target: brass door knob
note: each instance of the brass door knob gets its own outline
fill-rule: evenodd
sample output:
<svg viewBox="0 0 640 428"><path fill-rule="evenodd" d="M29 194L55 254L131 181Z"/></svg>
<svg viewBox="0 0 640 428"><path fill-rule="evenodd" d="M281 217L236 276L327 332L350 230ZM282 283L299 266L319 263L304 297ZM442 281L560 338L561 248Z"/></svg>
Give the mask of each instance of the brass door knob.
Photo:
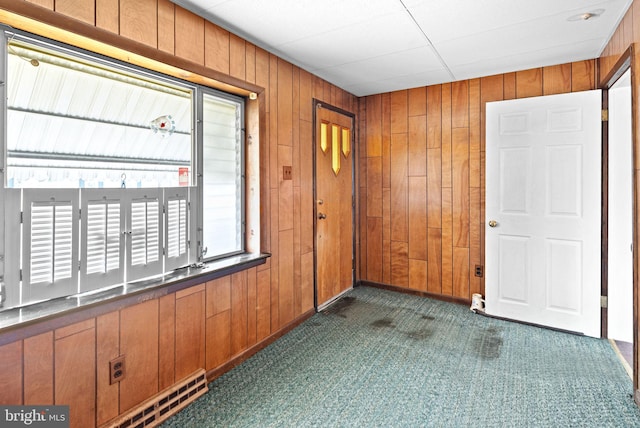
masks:
<svg viewBox="0 0 640 428"><path fill-rule="evenodd" d="M489 226L493 228L497 226L498 225L497 221L493 220L490 220L488 223Z"/></svg>

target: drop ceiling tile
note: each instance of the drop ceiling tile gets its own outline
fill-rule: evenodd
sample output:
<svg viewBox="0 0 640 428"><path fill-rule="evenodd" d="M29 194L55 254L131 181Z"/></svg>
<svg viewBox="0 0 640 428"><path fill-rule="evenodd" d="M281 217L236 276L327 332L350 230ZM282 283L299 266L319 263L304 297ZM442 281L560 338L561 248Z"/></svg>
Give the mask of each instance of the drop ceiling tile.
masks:
<svg viewBox="0 0 640 428"><path fill-rule="evenodd" d="M628 4L630 0L612 0L608 1L596 0L538 0L534 1L516 0L503 0L483 1L467 0L457 1L454 7L448 2L430 0L412 2L408 7L415 19L433 43L465 37L508 26L523 24L542 18L561 14L563 21L576 14L597 9L609 9L611 12L622 9L624 4Z"/></svg>
<svg viewBox="0 0 640 428"><path fill-rule="evenodd" d="M313 1L285 0L231 0L208 7L207 0L175 0L184 4L196 5L217 23L239 35L247 36L252 41L259 40L269 46L276 46L335 29L347 27L373 18L404 10L399 1L377 0L335 0Z"/></svg>
<svg viewBox="0 0 640 428"><path fill-rule="evenodd" d="M424 36L415 26L413 22L405 12L401 12L374 18L368 21L297 40L277 47L281 51L303 63L310 64L318 63L326 67L350 63L364 59L382 56L396 52L427 46L428 44Z"/></svg>

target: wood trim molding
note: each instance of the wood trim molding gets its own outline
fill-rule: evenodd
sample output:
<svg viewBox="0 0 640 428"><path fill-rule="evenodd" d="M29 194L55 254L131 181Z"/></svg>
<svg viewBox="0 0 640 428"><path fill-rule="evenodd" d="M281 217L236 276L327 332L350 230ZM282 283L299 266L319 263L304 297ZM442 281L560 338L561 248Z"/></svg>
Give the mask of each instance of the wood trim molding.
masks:
<svg viewBox="0 0 640 428"><path fill-rule="evenodd" d="M419 290L404 288L386 284L363 280L357 282L357 286L366 286L378 288L390 291L398 292L417 296L424 297L456 304L467 305L471 304L471 299L468 299L459 297L436 294Z"/></svg>

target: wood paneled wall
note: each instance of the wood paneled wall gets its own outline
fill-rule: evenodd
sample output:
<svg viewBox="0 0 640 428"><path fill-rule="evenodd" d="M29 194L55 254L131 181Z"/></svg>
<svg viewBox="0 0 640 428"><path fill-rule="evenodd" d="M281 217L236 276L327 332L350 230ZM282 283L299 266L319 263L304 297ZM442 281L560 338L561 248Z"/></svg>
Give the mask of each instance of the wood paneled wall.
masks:
<svg viewBox="0 0 640 428"><path fill-rule="evenodd" d="M287 62L166 0L0 0L0 8L70 31L95 32L98 41L106 32L124 46L145 46L152 56L174 59L179 67L211 70L234 81L246 82L265 89L259 94L260 108L251 110L262 117L248 120L260 124L260 167L247 168L260 174L260 210L261 250L273 254L267 263L217 280L103 315L0 347L0 404L71 404L71 426L86 428L104 423L201 366L209 370L218 368L277 334L313 309L313 205L312 102L314 98L354 113L358 102L354 96ZM120 384L108 385L108 360L122 354L126 355L127 377ZM292 166L293 180L282 180L282 166Z"/></svg>
<svg viewBox="0 0 640 428"><path fill-rule="evenodd" d="M484 265L485 102L586 90L597 88L595 60L583 61L364 97L360 99L359 112L360 139L358 188L360 205L359 223L359 279L468 301L473 293L484 293L483 279L474 275L476 265Z"/></svg>

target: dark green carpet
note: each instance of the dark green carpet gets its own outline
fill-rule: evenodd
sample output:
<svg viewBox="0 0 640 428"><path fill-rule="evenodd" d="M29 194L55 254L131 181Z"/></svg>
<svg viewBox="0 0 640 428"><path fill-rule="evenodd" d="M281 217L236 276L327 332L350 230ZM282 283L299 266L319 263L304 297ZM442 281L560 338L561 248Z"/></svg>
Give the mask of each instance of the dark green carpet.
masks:
<svg viewBox="0 0 640 428"><path fill-rule="evenodd" d="M463 306L366 287L357 287L324 312L315 315L293 331L209 385L210 391L195 403L165 423L164 427L418 427L423 426L446 427L486 426L497 427L640 427L640 411L632 401L632 383L608 342L484 317L473 313Z"/></svg>

